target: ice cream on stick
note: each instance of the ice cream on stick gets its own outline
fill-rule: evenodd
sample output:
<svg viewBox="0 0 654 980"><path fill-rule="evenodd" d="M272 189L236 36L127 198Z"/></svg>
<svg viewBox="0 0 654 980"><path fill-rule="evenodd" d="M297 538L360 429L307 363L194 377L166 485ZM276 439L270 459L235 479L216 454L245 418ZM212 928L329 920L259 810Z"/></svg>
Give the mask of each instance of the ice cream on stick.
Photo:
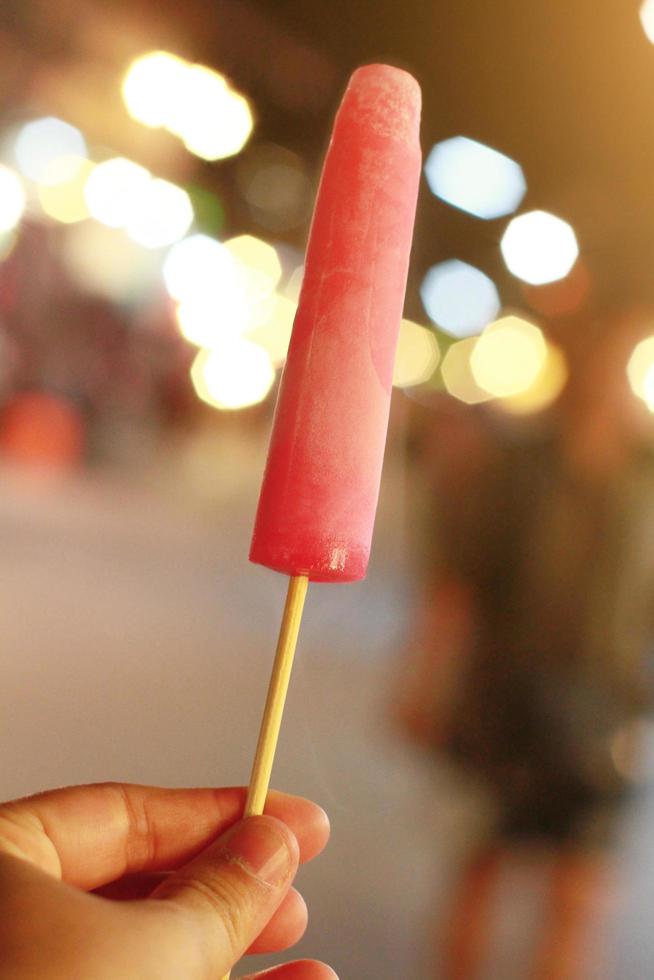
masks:
<svg viewBox="0 0 654 980"><path fill-rule="evenodd" d="M308 581L348 582L364 578L368 563L388 423L394 359L403 305L421 165L419 140L420 88L406 71L383 65L367 65L353 73L337 115L322 174L309 239L303 284L278 400L250 552L251 560L291 576L273 670L250 782L246 815L263 813Z"/></svg>
<svg viewBox="0 0 654 980"><path fill-rule="evenodd" d="M321 179L308 245L303 285L280 390L250 554L251 560L291 575L303 574L316 581L353 581L366 576L387 430L394 358L403 306L421 163L419 140L420 88L408 73L385 65L369 65L354 72L338 112Z"/></svg>

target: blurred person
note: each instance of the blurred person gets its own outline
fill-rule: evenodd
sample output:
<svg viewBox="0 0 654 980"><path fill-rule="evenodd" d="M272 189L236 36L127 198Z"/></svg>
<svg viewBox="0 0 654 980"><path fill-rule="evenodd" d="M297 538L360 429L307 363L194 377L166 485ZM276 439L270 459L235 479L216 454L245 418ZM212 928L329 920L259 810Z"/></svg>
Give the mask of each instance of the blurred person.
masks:
<svg viewBox="0 0 654 980"><path fill-rule="evenodd" d="M245 953L283 950L300 938L306 925L306 908L300 894L290 887L299 862L309 860L323 849L330 829L324 812L310 801L272 792L264 816L240 820L246 791L237 789L192 789L170 790L115 783L65 788L0 805L0 972L4 980L28 980L47 976L51 980L149 980L217 980ZM334 980L336 974L324 964L305 960L279 966L261 975L276 980Z"/></svg>
<svg viewBox="0 0 654 980"><path fill-rule="evenodd" d="M424 462L431 474L427 523L422 525L423 579L422 601L408 659L402 664L398 713L406 730L488 792L488 827L463 871L454 897L442 957L447 980L480 980L493 957L493 908L500 884L517 862L536 875L542 871L549 882L541 929L521 974L531 980L560 980L596 976L588 959L587 929L611 898L611 853L618 810L628 791L637 744L631 753L621 751L652 706L647 657L654 632L654 457L644 438L643 415L628 387L625 367L643 321L638 315L588 323L570 322L568 334L559 337L569 359L570 379L557 407L525 427L502 424L480 410L450 410L434 434L426 435ZM513 911L519 920L519 898Z"/></svg>

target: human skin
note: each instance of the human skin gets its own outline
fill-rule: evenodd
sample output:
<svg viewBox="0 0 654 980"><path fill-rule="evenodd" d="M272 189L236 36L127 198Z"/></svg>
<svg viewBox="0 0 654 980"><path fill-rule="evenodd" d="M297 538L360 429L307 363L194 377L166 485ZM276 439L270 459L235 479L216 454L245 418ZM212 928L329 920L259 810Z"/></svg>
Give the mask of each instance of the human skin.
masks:
<svg viewBox="0 0 654 980"><path fill-rule="evenodd" d="M298 864L311 859L325 847L330 832L327 817L317 805L299 798L271 792L264 816L242 819L245 789L165 789L110 783L67 788L0 805L0 975L6 980L155 980L213 980L227 973L245 952L258 953L285 950L302 936L308 919L304 900L291 886ZM271 980L335 980L332 969L315 961L299 961L249 976Z"/></svg>

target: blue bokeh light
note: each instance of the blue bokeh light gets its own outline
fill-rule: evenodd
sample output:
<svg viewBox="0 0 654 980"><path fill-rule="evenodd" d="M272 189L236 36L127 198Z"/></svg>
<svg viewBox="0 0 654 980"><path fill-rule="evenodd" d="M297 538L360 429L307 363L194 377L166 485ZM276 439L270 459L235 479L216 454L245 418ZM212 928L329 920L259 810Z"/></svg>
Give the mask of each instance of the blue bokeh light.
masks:
<svg viewBox="0 0 654 980"><path fill-rule="evenodd" d="M425 163L425 174L431 191L444 201L477 217L487 220L497 218L514 212L520 204L526 192L526 181L520 165L500 152L466 137L458 136L436 144L431 151Z"/></svg>
<svg viewBox="0 0 654 980"><path fill-rule="evenodd" d="M429 318L446 333L458 338L468 337L479 333L498 316L501 305L496 287L492 280L477 268L457 259L453 259L431 267L427 272L420 288L421 299Z"/></svg>

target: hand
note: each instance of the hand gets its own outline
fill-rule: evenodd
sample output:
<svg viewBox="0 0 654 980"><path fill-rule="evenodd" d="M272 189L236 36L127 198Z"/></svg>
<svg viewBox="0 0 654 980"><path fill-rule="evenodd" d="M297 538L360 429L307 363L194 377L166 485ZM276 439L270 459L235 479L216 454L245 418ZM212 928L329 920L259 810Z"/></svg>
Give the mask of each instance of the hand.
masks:
<svg viewBox="0 0 654 980"><path fill-rule="evenodd" d="M122 784L103 784L63 789L0 805L0 972L4 980L151 980L219 980L245 952L281 951L296 942L305 930L307 914L302 897L290 886L299 862L309 860L323 849L330 831L325 813L309 801L271 792L264 816L239 821L246 793L240 789L167 790ZM266 980L335 980L330 967L312 961L300 961L265 972Z"/></svg>

